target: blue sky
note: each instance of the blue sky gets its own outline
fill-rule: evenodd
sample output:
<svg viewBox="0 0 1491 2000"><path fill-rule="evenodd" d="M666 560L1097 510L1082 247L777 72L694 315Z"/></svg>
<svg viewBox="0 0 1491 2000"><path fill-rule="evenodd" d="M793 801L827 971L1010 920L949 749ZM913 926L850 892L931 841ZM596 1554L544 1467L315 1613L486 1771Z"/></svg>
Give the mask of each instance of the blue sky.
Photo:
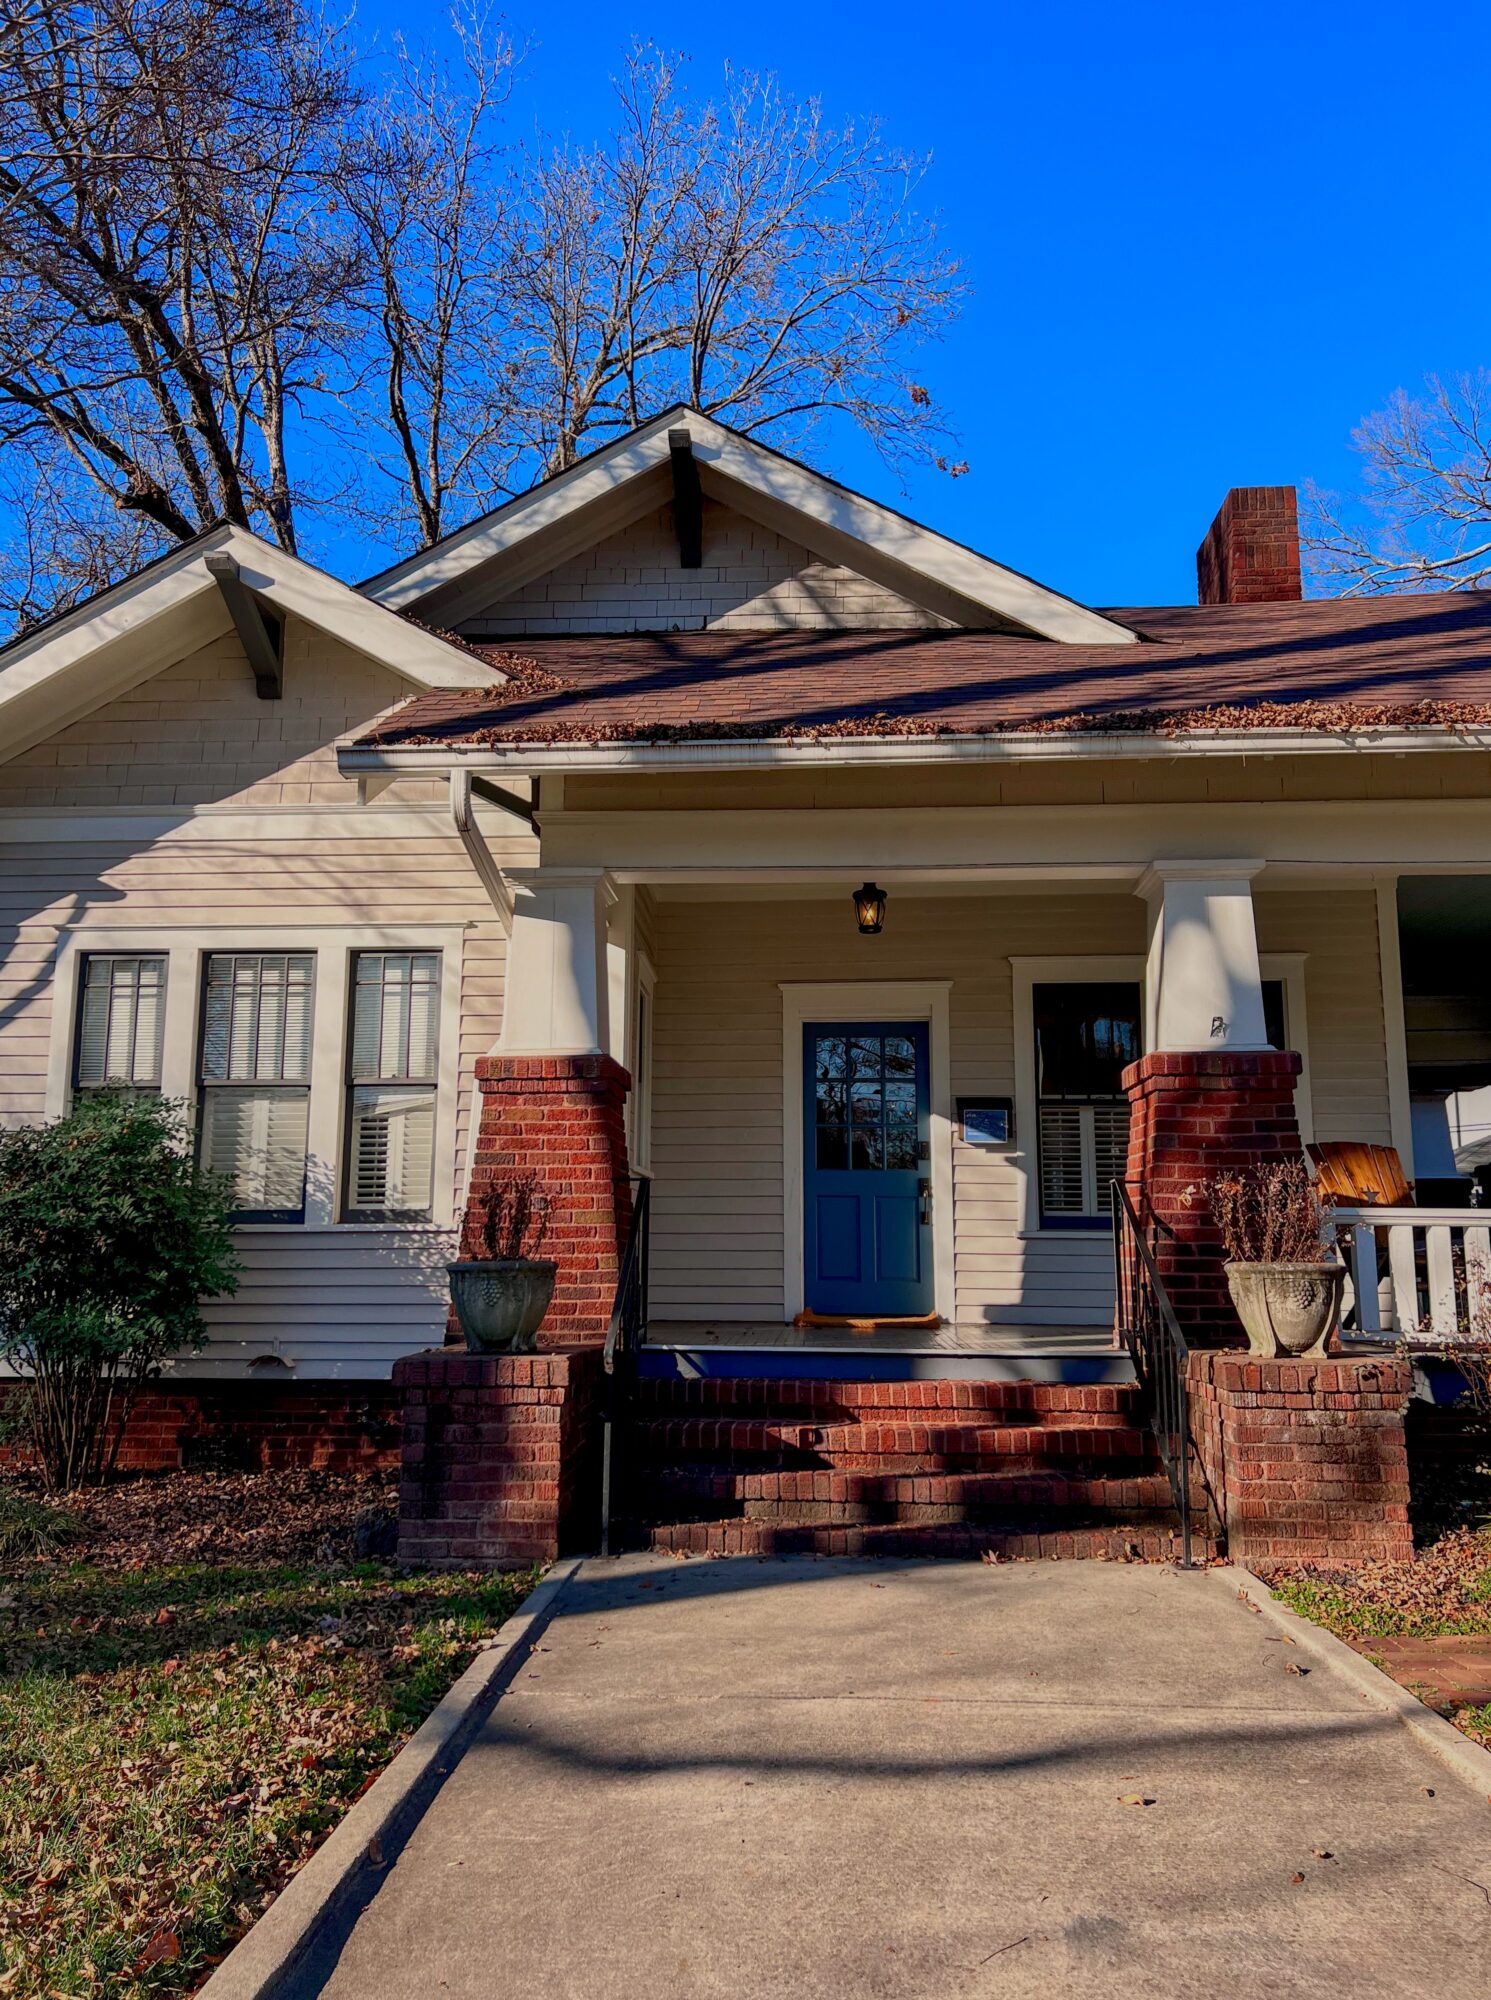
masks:
<svg viewBox="0 0 1491 2000"><path fill-rule="evenodd" d="M1192 602L1195 547L1229 484L1354 481L1351 427L1398 387L1491 364L1491 260L1487 254L1484 133L1491 9L1445 0L1432 9L1372 0L1253 9L1218 4L886 5L705 8L666 0L551 0L507 16L532 47L511 119L594 137L606 128L616 59L634 34L689 54L698 90L711 89L724 62L775 71L794 94L820 96L831 117L878 113L896 143L934 156L927 192L974 288L963 318L919 370L960 431L969 476L915 475L904 491L871 452L843 442L826 469L1089 603ZM362 0L361 35L412 20L396 0Z"/></svg>

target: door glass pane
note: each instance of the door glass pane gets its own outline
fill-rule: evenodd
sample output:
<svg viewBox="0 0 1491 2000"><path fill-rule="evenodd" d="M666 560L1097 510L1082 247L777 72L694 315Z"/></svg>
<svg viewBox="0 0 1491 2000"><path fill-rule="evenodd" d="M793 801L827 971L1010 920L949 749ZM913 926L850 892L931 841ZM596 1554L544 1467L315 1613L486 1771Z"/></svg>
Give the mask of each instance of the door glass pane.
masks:
<svg viewBox="0 0 1491 2000"><path fill-rule="evenodd" d="M844 1123L846 1116L846 1096L844 1083L820 1082L817 1086L817 1119L820 1124Z"/></svg>
<svg viewBox="0 0 1491 2000"><path fill-rule="evenodd" d="M846 1059L846 1046L844 1037L817 1037L815 1059L815 1074L820 1079L841 1078L845 1075Z"/></svg>
<svg viewBox="0 0 1491 2000"><path fill-rule="evenodd" d="M909 1038L897 1036L887 1036L884 1043L884 1066L887 1073L901 1076L914 1077L916 1065L915 1046Z"/></svg>
<svg viewBox="0 0 1491 2000"><path fill-rule="evenodd" d="M916 1128L912 1126L888 1126L885 1135L885 1167L891 1170L915 1170L919 1163L919 1155Z"/></svg>
<svg viewBox="0 0 1491 2000"><path fill-rule="evenodd" d="M876 1171L883 1167L884 1161L882 1134L878 1127L857 1127L852 1130L851 1161L854 1169Z"/></svg>
<svg viewBox="0 0 1491 2000"><path fill-rule="evenodd" d="M816 1163L818 1168L828 1170L847 1169L849 1162L848 1133L843 1127L823 1126L818 1129L816 1136Z"/></svg>
<svg viewBox="0 0 1491 2000"><path fill-rule="evenodd" d="M885 1087L886 1114L888 1122L902 1123L915 1121L917 1109L915 1082L888 1081Z"/></svg>
<svg viewBox="0 0 1491 2000"><path fill-rule="evenodd" d="M855 1082L850 1086L851 1118L855 1124L879 1123L882 1113L881 1089L878 1083Z"/></svg>
<svg viewBox="0 0 1491 2000"><path fill-rule="evenodd" d="M879 1038L852 1037L850 1042L849 1057L851 1075L858 1077L877 1077L881 1070L881 1046Z"/></svg>

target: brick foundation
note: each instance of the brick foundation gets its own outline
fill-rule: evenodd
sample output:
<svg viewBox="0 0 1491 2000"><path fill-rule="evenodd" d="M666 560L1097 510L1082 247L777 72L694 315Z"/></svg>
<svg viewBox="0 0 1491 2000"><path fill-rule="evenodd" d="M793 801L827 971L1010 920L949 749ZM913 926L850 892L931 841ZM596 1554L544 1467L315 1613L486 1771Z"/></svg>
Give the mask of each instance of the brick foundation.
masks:
<svg viewBox="0 0 1491 2000"><path fill-rule="evenodd" d="M1194 1449L1234 1561L1267 1560L1331 1565L1408 1559L1412 1554L1405 1413L1412 1384L1411 1368L1400 1360L1268 1359L1240 1353L1198 1352L1191 1355L1189 1380Z"/></svg>
<svg viewBox="0 0 1491 2000"><path fill-rule="evenodd" d="M541 1254L559 1263L555 1294L538 1338L546 1350L605 1337L632 1211L623 1113L630 1077L612 1058L596 1055L567 1057L486 1057L475 1066L480 1093L480 1121L470 1185L473 1204L484 1186L509 1174L537 1171L553 1203L550 1226ZM472 1255L473 1206L469 1206L462 1255Z"/></svg>
<svg viewBox="0 0 1491 2000"><path fill-rule="evenodd" d="M435 1350L403 1358L394 1367L394 1381L403 1399L404 1446L400 1501L399 1556L405 1562L436 1568L499 1565L551 1560L573 1548L594 1547L599 1527L599 1348L591 1346L538 1355L487 1356Z"/></svg>
<svg viewBox="0 0 1491 2000"><path fill-rule="evenodd" d="M391 1383L378 1381L344 1385L321 1381L266 1382L239 1378L225 1381L152 1383L137 1396L117 1461L121 1471L148 1472L187 1469L267 1470L296 1467L343 1472L388 1471L398 1467L400 1455L400 1395ZM15 1462L20 1455L0 1446L0 1464ZM0 1400L13 1385L0 1384Z"/></svg>
<svg viewBox="0 0 1491 2000"><path fill-rule="evenodd" d="M1294 1100L1301 1059L1291 1052L1209 1052L1149 1054L1123 1073L1131 1114L1126 1184L1140 1215L1161 1225L1152 1238L1156 1263L1191 1345L1236 1345L1243 1336L1227 1291L1221 1246L1204 1198L1185 1199L1197 1182L1222 1170L1303 1156Z"/></svg>

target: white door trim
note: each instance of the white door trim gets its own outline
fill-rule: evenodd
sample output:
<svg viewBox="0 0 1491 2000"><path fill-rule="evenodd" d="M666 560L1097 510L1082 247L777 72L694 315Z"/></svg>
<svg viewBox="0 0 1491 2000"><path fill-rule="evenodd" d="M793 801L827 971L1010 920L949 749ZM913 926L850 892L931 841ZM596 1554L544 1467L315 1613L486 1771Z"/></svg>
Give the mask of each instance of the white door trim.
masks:
<svg viewBox="0 0 1491 2000"><path fill-rule="evenodd" d="M805 1220L802 1029L812 1019L929 1022L930 1145L933 1204L934 1307L943 1320L955 1319L951 1064L949 1030L950 980L862 982L779 982L783 998L783 1160L784 1205L783 1316L789 1323L805 1307Z"/></svg>

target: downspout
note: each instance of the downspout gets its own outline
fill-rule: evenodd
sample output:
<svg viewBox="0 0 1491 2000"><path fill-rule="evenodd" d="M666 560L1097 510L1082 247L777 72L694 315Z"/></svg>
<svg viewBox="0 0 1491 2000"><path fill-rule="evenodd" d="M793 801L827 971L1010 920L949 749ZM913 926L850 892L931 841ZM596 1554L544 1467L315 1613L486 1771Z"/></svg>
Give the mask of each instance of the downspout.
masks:
<svg viewBox="0 0 1491 2000"><path fill-rule="evenodd" d="M508 886L478 825L473 806L473 784L471 772L464 770L455 770L450 773L449 792L452 822L493 906L505 936L511 936L514 904Z"/></svg>

